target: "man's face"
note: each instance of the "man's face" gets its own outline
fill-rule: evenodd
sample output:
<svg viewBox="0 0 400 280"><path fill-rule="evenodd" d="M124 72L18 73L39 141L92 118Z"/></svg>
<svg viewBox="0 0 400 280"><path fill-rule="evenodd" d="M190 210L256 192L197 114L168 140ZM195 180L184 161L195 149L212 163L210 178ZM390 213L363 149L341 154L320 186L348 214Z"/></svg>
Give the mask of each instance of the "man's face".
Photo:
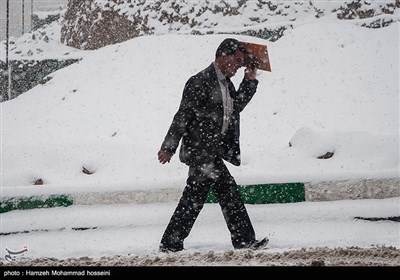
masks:
<svg viewBox="0 0 400 280"><path fill-rule="evenodd" d="M223 69L221 69L221 72L227 77L233 77L236 73L239 68L243 67L244 63L244 55L241 51L236 51L235 53L231 55L227 55L223 57Z"/></svg>

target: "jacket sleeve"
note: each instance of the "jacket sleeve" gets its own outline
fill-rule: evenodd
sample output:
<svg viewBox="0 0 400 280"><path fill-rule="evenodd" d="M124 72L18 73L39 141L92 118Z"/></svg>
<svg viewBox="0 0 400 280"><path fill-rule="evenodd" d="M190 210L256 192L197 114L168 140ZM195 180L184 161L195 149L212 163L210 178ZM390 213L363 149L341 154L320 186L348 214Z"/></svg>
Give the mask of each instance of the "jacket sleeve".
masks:
<svg viewBox="0 0 400 280"><path fill-rule="evenodd" d="M246 106L250 101L256 92L258 83L258 80L251 80L244 78L241 83L235 95L235 100L238 104L239 112L241 112Z"/></svg>
<svg viewBox="0 0 400 280"><path fill-rule="evenodd" d="M174 116L172 123L169 129L161 146L161 150L173 154L175 153L179 144L180 140L184 134L188 125L191 121L195 115L199 107L200 97L201 97L200 90L201 86L195 77L191 77L185 85L180 105L178 110Z"/></svg>

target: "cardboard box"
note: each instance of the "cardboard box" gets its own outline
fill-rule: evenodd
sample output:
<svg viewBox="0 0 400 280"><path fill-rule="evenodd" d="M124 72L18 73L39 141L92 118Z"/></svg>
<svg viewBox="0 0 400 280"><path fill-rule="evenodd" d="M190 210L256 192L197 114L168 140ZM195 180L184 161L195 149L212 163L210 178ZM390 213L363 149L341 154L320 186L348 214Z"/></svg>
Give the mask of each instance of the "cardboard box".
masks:
<svg viewBox="0 0 400 280"><path fill-rule="evenodd" d="M265 45L247 42L241 42L241 43L246 49L248 53L245 58L245 65L251 65L251 64L258 69L271 72L271 67L268 52L267 46Z"/></svg>

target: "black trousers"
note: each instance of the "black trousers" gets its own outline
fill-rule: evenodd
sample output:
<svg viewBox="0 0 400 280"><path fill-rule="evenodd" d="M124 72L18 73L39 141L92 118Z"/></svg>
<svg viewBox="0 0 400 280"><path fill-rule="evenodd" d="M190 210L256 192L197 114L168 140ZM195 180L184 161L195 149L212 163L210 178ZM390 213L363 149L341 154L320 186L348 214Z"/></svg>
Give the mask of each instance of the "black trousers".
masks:
<svg viewBox="0 0 400 280"><path fill-rule="evenodd" d="M217 159L213 164L206 164L196 167L190 167L186 187L165 231L161 240L161 246L178 250L182 250L184 240L189 234L197 217L202 209L208 194L210 187L217 198L227 225L231 235L232 244L235 249L245 248L250 244L255 241L255 233L249 217L235 181L224 163L221 159Z"/></svg>

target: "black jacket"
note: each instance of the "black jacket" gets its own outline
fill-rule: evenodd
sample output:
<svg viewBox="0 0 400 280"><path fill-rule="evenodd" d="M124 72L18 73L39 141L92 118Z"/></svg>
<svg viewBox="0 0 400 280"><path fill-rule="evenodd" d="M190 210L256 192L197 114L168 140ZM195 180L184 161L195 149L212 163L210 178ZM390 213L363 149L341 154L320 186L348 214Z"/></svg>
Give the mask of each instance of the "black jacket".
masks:
<svg viewBox="0 0 400 280"><path fill-rule="evenodd" d="M233 84L229 79L229 90L230 94L233 99L233 111L227 132L224 134L221 133L223 120L223 107L221 91L214 66L211 65L188 80L185 86L180 106L174 118L162 145L161 150L174 154L182 137L182 142L179 155L181 161L190 166L197 166L204 163L213 163L216 157L222 158L235 165L240 165L240 147L239 143L240 127L240 113L252 98L256 91L258 81L244 78L239 87L237 92Z"/></svg>

